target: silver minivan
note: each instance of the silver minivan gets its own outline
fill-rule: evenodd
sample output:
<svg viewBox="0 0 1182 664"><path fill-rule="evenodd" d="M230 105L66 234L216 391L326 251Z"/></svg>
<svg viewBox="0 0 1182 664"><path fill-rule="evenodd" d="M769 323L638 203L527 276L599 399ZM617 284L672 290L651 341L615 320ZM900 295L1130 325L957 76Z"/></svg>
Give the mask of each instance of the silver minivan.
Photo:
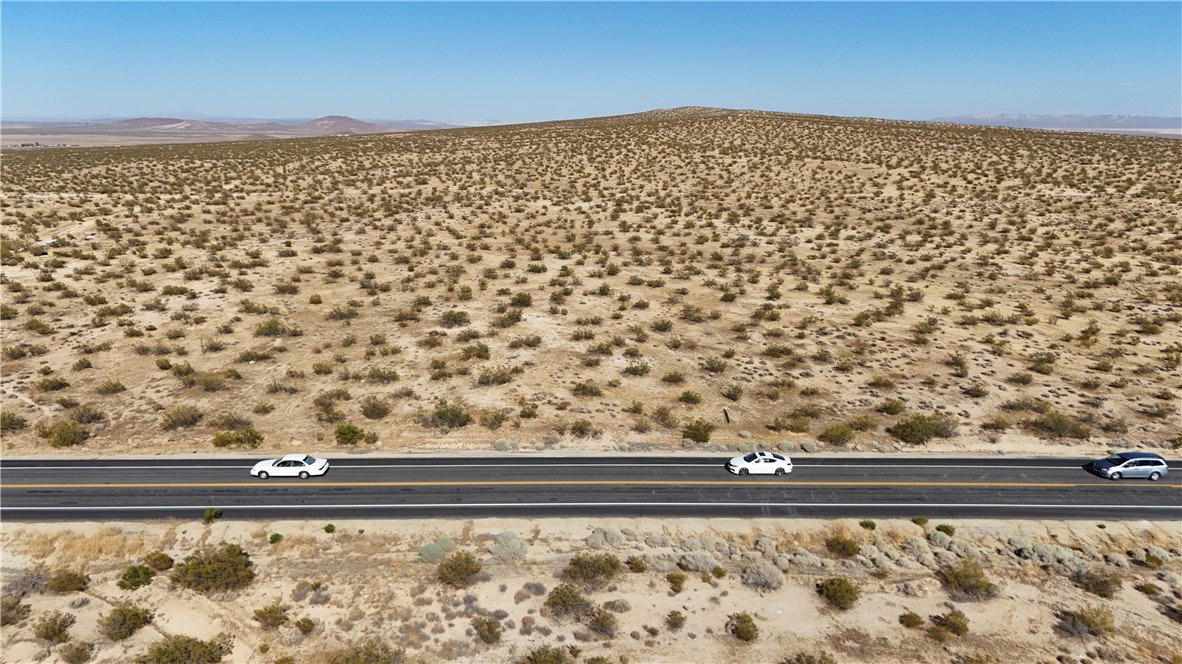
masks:
<svg viewBox="0 0 1182 664"><path fill-rule="evenodd" d="M1118 480L1124 478L1145 478L1155 481L1168 475L1168 467L1164 459L1159 455L1153 453L1137 452L1124 452L1113 454L1105 458L1093 462L1092 467L1100 476L1113 480Z"/></svg>

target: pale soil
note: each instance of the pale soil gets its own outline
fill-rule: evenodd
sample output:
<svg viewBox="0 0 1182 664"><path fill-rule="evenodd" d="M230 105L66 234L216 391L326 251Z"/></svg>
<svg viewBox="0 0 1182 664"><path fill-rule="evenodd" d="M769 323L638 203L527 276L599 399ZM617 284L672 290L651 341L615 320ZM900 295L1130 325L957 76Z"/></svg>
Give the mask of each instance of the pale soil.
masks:
<svg viewBox="0 0 1182 664"><path fill-rule="evenodd" d="M27 595L31 618L2 630L0 662L59 661L31 633L31 625L43 612L58 609L76 615L73 639L95 644L95 662L126 663L166 632L210 639L223 632L234 636L234 653L225 661L263 664L283 655L314 663L340 645L374 635L406 649L414 662L508 662L540 645L579 644L584 658L606 654L611 662L773 662L798 652L831 652L839 662L948 662L950 657L990 655L1000 662L1073 661L1102 652L1107 661L1168 661L1179 656L1178 628L1162 611L1182 597L1182 535L1178 523L1121 522L959 521L951 551L933 542L937 563L924 566L904 552L907 538L925 539L933 531L905 521L880 521L872 533L849 521L603 519L598 521L493 519L478 521L347 521L327 535L319 522L195 522L84 524L5 524L1 536L5 586L30 568L69 569L90 574L90 587L82 593ZM618 615L620 627L615 639L588 638L585 626L540 615L545 596L517 592L534 581L550 590L559 583L558 574L573 554L606 551L621 558L639 554L650 562L647 572L625 573L607 589L586 593L595 604L624 598L632 608ZM170 587L165 577L135 591L120 590L115 583L123 569L153 550L163 550L179 561L201 544L238 543L250 554L257 577L247 590L214 598ZM1107 601L1082 591L1059 571L1016 556L1017 546L1059 545L1084 564L1116 570L1124 581L1115 598ZM464 591L448 590L435 579L436 566L419 558L420 547L443 535L478 555L484 566L482 580ZM978 556L1000 589L998 597L978 602L952 602L934 572L959 556ZM1113 613L1118 635L1102 639L1069 637L1056 632L1057 611L1102 606ZM156 620L123 643L111 643L98 633L96 623L114 604L125 601L151 609ZM756 536L774 540L787 576L783 588L760 593L742 584L742 569L765 556L755 549ZM970 618L970 634L939 644L921 630L904 629L897 620L905 610L932 617L956 607ZM687 550L712 550L727 576L706 582L690 571L683 593L672 595L663 576ZM859 556L847 561L833 559L821 542L830 534L843 531L893 557L877 575L873 562ZM849 612L828 608L813 590L817 581L842 574L860 585L863 596ZM251 618L255 610L273 602L287 607L292 621L307 616L319 625L306 639L289 625L265 632ZM475 612L506 611L502 641L494 646L481 645L468 624ZM488 551L494 534L512 530L529 544L524 561L499 563ZM754 615L761 634L755 642L743 643L724 632L727 615L743 611ZM322 605L291 597L298 581L322 581L330 599ZM1150 544L1168 558L1157 571L1136 563ZM1166 597L1160 603L1132 588L1139 581L1157 584ZM663 619L674 609L688 616L684 629L672 634ZM610 530L609 542L594 550L589 543L593 525ZM531 635L520 633L527 615L537 622ZM807 565L790 556L801 550L815 555ZM285 536L278 544L267 543L271 532ZM1126 566L1103 562L1104 553ZM658 628L655 637L644 633L645 626Z"/></svg>

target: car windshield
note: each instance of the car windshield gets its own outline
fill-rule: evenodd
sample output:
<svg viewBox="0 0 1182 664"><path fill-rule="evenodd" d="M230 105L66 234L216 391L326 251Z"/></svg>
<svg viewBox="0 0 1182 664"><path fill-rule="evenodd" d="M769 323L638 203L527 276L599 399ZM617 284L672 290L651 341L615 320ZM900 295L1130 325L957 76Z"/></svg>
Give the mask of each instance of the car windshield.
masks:
<svg viewBox="0 0 1182 664"><path fill-rule="evenodd" d="M756 453L751 453L743 457L744 461L748 462L752 462L756 460L760 456Z"/></svg>
<svg viewBox="0 0 1182 664"><path fill-rule="evenodd" d="M317 460L313 457L309 455L306 455L303 460L304 463L308 465L314 465Z"/></svg>
<svg viewBox="0 0 1182 664"><path fill-rule="evenodd" d="M1126 459L1121 455L1123 454L1115 453L1108 456L1106 460L1112 463L1116 464L1123 463Z"/></svg>

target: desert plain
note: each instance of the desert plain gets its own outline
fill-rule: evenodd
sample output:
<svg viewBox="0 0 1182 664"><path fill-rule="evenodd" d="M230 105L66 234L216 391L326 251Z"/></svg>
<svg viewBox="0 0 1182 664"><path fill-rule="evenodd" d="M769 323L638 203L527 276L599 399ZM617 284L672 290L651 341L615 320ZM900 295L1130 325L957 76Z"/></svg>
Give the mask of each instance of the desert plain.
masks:
<svg viewBox="0 0 1182 664"><path fill-rule="evenodd" d="M796 455L854 453L1088 456L1131 447L1175 456L1182 443L1178 390L1182 389L1182 143L1173 140L695 108L577 121L365 136L4 152L2 176L0 446L5 457L318 454L731 452L760 447ZM411 661L526 661L533 655L589 661L844 661L1178 661L1178 523L959 523L950 535L933 524L768 522L606 523L381 522L248 524L195 522L91 525L2 524L6 599L3 661L125 661L147 655L151 634L233 635L225 661L365 661L334 650L376 637ZM245 549L258 578L234 591L169 590L164 578L132 591L115 583L152 550L177 560L223 541ZM603 584L582 582L588 604L563 617L544 605L578 552L644 560L645 571L616 570ZM440 537L477 557L483 568L468 587L442 585L429 543ZM151 608L152 626L118 642L101 633L99 619L123 601ZM862 597L846 611L827 604L814 587L836 575L861 587ZM56 644L33 633L52 610L77 615L70 639ZM958 564L998 586L968 599L946 576ZM292 595L298 582L321 583L330 597L314 608ZM91 576L84 590L52 591L46 584L62 571ZM383 562L390 576L374 580L370 566L331 567L354 556ZM273 604L291 620L269 629L251 613ZM728 616L752 616L760 636L746 642ZM749 567L782 575L779 586L746 583ZM688 577L681 593L668 585L677 569ZM671 610L686 614L676 631L664 623ZM899 624L906 611L918 613L920 627ZM490 619L504 632L486 644ZM308 634L288 623L309 618Z"/></svg>

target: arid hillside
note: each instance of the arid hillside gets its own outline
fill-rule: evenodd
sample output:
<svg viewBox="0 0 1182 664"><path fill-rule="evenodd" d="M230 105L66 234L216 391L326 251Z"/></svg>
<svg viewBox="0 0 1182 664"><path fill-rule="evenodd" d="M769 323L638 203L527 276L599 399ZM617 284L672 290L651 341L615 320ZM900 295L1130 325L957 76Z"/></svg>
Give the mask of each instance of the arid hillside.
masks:
<svg viewBox="0 0 1182 664"><path fill-rule="evenodd" d="M250 449L630 449L715 444L867 450L1008 450L1037 455L1076 445L1082 454L1112 446L1179 447L1182 344L1182 142L1167 140L704 109L677 109L614 118L404 134L235 143L5 152L2 164L3 450L5 454L216 452L218 447Z"/></svg>

